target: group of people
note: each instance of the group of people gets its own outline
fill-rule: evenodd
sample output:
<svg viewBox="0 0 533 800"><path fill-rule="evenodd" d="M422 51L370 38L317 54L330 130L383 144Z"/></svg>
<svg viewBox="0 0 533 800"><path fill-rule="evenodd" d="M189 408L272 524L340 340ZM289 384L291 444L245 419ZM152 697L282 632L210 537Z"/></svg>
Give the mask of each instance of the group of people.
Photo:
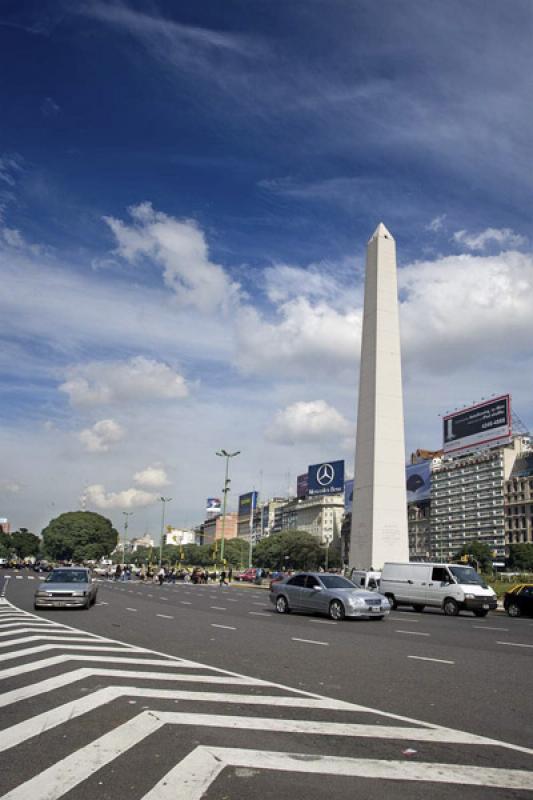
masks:
<svg viewBox="0 0 533 800"><path fill-rule="evenodd" d="M164 583L170 583L175 584L177 580L188 582L195 584L204 584L218 580L221 586L226 585L233 580L233 570L231 566L227 572L224 568L219 574L215 571L209 572L207 568L194 568L191 573L185 569L169 568L162 566L158 569L143 566L138 573L138 577L143 581L151 581L160 585ZM118 564L116 567L112 576L115 581L123 581L130 580L132 576L132 571L128 565L122 565Z"/></svg>

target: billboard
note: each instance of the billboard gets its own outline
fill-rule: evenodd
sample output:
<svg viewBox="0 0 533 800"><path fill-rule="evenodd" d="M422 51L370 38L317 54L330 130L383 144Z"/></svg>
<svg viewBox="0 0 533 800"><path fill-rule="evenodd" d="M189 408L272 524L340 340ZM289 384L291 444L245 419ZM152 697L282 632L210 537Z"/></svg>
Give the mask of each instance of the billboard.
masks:
<svg viewBox="0 0 533 800"><path fill-rule="evenodd" d="M352 513L353 503L354 479L346 480L344 489L345 501L345 514Z"/></svg>
<svg viewBox="0 0 533 800"><path fill-rule="evenodd" d="M430 499L431 490L431 460L426 460L419 463L406 465L406 487L407 503Z"/></svg>
<svg viewBox="0 0 533 800"><path fill-rule="evenodd" d="M308 494L308 473L305 473L297 476L297 498L301 499L305 499Z"/></svg>
<svg viewBox="0 0 533 800"><path fill-rule="evenodd" d="M511 410L511 398L509 394L474 405L468 408L443 417L443 448L445 453L460 451L474 450L484 445L509 440L512 433Z"/></svg>
<svg viewBox="0 0 533 800"><path fill-rule="evenodd" d="M250 516L252 510L257 507L257 503L258 491L253 491L239 496L239 500L238 513L239 516Z"/></svg>
<svg viewBox="0 0 533 800"><path fill-rule="evenodd" d="M208 498L206 505L206 513L214 515L221 513L221 500L218 498Z"/></svg>
<svg viewBox="0 0 533 800"><path fill-rule="evenodd" d="M320 464L310 465L308 469L308 492L309 496L323 495L344 492L344 459L338 461L324 462Z"/></svg>

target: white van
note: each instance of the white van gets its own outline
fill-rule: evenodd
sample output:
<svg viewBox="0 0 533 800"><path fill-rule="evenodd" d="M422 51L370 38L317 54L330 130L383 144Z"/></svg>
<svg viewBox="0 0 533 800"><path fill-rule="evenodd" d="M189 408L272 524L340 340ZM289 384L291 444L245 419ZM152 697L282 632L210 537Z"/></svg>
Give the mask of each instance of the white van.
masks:
<svg viewBox="0 0 533 800"><path fill-rule="evenodd" d="M372 571L358 570L354 568L348 576L357 587L365 590L376 591L380 589L380 584L381 572L377 571Z"/></svg>
<svg viewBox="0 0 533 800"><path fill-rule="evenodd" d="M422 611L427 606L442 608L446 615L455 616L462 610L469 610L479 617L485 617L489 610L497 608L497 600L495 592L484 583L482 579L472 567L462 564L430 563L385 563L381 572L380 592L388 598L392 608L402 605L410 605L417 611Z"/></svg>

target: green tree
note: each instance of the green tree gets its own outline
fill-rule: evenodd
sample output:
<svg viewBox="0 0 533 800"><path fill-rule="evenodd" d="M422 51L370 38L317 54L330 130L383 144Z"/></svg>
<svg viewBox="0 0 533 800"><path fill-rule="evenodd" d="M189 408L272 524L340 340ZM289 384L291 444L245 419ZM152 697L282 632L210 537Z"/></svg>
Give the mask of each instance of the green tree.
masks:
<svg viewBox="0 0 533 800"><path fill-rule="evenodd" d="M460 561L463 556L468 556L472 559L477 562L481 571L485 571L490 570L494 556L492 548L485 543L475 540L464 545L454 556L454 560Z"/></svg>
<svg viewBox="0 0 533 800"><path fill-rule="evenodd" d="M323 563L325 555L324 549L315 536L304 531L290 530L273 535L259 542L256 546L254 552L254 562L257 566L269 569L315 569Z"/></svg>
<svg viewBox="0 0 533 800"><path fill-rule="evenodd" d="M10 535L0 531L0 557L7 558L11 556L13 548L11 539Z"/></svg>
<svg viewBox="0 0 533 800"><path fill-rule="evenodd" d="M25 528L20 528L20 530L15 532L11 535L11 543L12 549L20 559L24 559L30 556L36 556L39 554L41 547L41 541L39 537L29 531Z"/></svg>
<svg viewBox="0 0 533 800"><path fill-rule="evenodd" d="M70 560L81 561L91 559L97 560L103 557L108 557L117 545L118 535L110 520L97 513L88 511L65 512L51 521L42 533L44 550L49 557L54 560Z"/></svg>
<svg viewBox="0 0 533 800"><path fill-rule="evenodd" d="M508 566L514 569L529 571L533 571L533 543L520 543L518 544L511 544L509 547L509 553Z"/></svg>

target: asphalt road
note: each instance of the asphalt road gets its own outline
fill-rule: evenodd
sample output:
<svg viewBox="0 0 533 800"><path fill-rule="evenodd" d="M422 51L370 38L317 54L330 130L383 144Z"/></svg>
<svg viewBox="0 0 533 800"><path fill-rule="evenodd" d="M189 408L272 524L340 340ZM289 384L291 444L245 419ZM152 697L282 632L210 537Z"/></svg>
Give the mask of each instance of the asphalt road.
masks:
<svg viewBox="0 0 533 800"><path fill-rule="evenodd" d="M33 786L21 781L27 770L27 747L47 739L46 755L27 774L61 763L74 744L82 753L101 732L132 723L138 713L152 714L185 709L201 725L184 718L163 721L173 747L161 747L161 732L152 733L109 764L68 792L68 797L110 797L145 798L162 775L171 775L172 797L235 798L250 790L256 797L342 797L356 785L365 793L377 791L387 800L406 796L413 797L452 798L461 783L461 798L533 796L533 773L514 784L524 770L532 770L533 728L533 619L511 619L497 611L482 620L466 613L452 619L435 612L394 611L387 620L331 622L323 617L274 614L265 589L237 586L147 585L135 582L117 583L101 581L97 605L88 611L39 611L34 623L7 606L1 609L5 623L0 622L0 664L1 690L23 692L1 717L7 736L30 717L41 720L65 703L80 703L80 691L101 691L102 676L83 676L83 686L60 677L86 665L89 655L105 669L127 671L126 677L113 674L113 686L127 681L129 696L100 706L50 732L11 747L12 769L6 798L25 800ZM170 701L161 697L161 685L168 687L167 665L157 667L157 677L138 679L139 666L122 668L112 661L124 645L148 649L136 654L129 646L127 658L145 661L169 660L168 656L195 662L187 686L193 694ZM15 606L33 614L33 592L39 578L23 573L11 577L6 598ZM207 672L225 687L195 703L196 676ZM202 765L196 795L188 779L188 758ZM361 736L327 725L371 725ZM158 690L147 704L130 685ZM243 701L241 681L254 697L258 691L271 700ZM389 732L390 724L413 729L413 738L399 729ZM58 652L77 659L74 665L55 658ZM474 737L486 737L512 746L490 745ZM474 787L468 769L481 769ZM62 797L64 784L45 797ZM152 797L165 800L164 785ZM64 624L86 632L79 637ZM492 786L491 769L499 770ZM315 728L301 730L303 722ZM425 732L414 734L422 724Z"/></svg>

